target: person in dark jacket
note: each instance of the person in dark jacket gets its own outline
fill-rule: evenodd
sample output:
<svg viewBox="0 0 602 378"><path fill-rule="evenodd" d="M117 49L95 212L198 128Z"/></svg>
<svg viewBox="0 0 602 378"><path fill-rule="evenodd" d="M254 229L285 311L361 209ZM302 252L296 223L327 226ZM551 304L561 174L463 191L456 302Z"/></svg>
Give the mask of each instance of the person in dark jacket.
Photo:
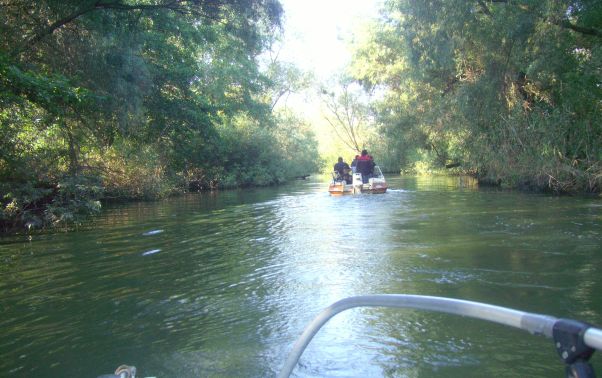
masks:
<svg viewBox="0 0 602 378"><path fill-rule="evenodd" d="M365 184L371 176L372 177L375 165L374 161L370 155L368 154L367 150L363 149L360 156L357 162L356 171L362 174L362 180Z"/></svg>
<svg viewBox="0 0 602 378"><path fill-rule="evenodd" d="M348 183L350 183L351 179L349 173L350 169L349 165L345 162L344 162L342 157L338 157L338 161L334 166L334 171L338 173L338 175Z"/></svg>
<svg viewBox="0 0 602 378"><path fill-rule="evenodd" d="M356 168L358 159L360 155L355 155L355 156L351 163L351 169L353 174L357 173L356 172Z"/></svg>

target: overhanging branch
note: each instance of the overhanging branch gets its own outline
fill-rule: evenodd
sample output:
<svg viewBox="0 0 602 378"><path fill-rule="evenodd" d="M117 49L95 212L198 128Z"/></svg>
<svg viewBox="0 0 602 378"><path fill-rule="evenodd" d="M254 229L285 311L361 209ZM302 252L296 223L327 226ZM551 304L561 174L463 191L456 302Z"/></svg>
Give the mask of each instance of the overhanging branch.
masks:
<svg viewBox="0 0 602 378"><path fill-rule="evenodd" d="M585 35L589 35L598 37L602 37L602 30L596 28L590 27L581 26L574 24L567 20L557 20L550 20L551 23L559 26ZM477 3L485 15L492 18L492 13L486 2L492 3L514 4L515 2L511 0L477 0Z"/></svg>
<svg viewBox="0 0 602 378"><path fill-rule="evenodd" d="M164 9L185 14L190 14L201 17L215 19L208 14L203 12L203 8L207 5L206 2L182 0L172 0L164 1L158 4L125 4L120 0L106 1L98 0L94 2L88 2L82 7L76 10L70 14L55 21L50 25L35 32L33 36L26 40L20 47L15 50L14 55L30 48L44 38L64 26L72 22L83 15L99 10L107 9L119 11L143 11ZM212 3L216 9L224 5L223 1L219 0Z"/></svg>
<svg viewBox="0 0 602 378"><path fill-rule="evenodd" d="M598 37L602 37L602 31L598 29L586 27L581 26L573 24L566 20L562 20L564 21L556 22L554 23L564 28L566 28L582 34L594 36Z"/></svg>

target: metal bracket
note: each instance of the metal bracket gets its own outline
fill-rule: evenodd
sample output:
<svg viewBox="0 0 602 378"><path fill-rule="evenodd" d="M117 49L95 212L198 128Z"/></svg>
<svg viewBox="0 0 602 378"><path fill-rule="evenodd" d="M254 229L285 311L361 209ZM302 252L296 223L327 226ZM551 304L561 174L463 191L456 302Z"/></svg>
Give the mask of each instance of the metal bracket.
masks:
<svg viewBox="0 0 602 378"><path fill-rule="evenodd" d="M584 334L590 326L589 324L568 319L560 319L554 323L552 336L554 340L556 349L560 357L567 365L566 373L569 378L595 378L594 370L588 361L595 350L584 343Z"/></svg>

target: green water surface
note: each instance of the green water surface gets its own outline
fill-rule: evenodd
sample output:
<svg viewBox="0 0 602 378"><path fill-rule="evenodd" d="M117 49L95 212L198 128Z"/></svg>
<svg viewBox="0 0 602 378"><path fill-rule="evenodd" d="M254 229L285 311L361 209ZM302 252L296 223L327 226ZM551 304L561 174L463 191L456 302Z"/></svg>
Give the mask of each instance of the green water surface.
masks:
<svg viewBox="0 0 602 378"><path fill-rule="evenodd" d="M72 232L53 232L0 238L0 377L96 377L124 363L138 366L138 377L275 377L293 344L309 321L332 302L353 295L402 293L454 297L560 317L570 317L602 326L602 202L596 198L558 197L478 188L471 180L457 178L388 178L390 189L386 194L330 197L324 180L300 181L284 187L197 194L151 203L139 203L108 207L93 224ZM293 375L302 377L563 377L563 366L550 340L487 322L438 313L374 308L350 310L333 318L310 343ZM602 355L593 355L592 364L602 375Z"/></svg>

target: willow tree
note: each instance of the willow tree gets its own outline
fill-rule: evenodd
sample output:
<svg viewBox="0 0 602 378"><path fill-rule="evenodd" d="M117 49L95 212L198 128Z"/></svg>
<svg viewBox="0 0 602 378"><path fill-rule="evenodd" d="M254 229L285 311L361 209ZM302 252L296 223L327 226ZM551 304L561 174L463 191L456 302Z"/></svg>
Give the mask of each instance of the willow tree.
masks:
<svg viewBox="0 0 602 378"><path fill-rule="evenodd" d="M466 170L476 172L481 178L510 185L525 185L562 191L600 191L601 130L600 121L602 90L600 21L602 17L602 5L597 1L474 1L444 0L425 2L392 0L386 2L382 18L369 32L363 43L357 47L353 69L354 77L368 87L377 86L385 91L384 100L379 103L381 117L387 133L403 147L406 161L426 159L435 165L462 163Z"/></svg>
<svg viewBox="0 0 602 378"><path fill-rule="evenodd" d="M373 136L374 128L374 123L372 115L368 106L366 96L353 83L342 80L340 84L334 90L321 89L321 102L324 108L323 117L326 122L331 128L336 136L349 150L358 154L369 145Z"/></svg>
<svg viewBox="0 0 602 378"><path fill-rule="evenodd" d="M274 124L269 102L262 100L270 82L260 71L256 58L267 48L273 34L279 27L282 8L277 0L103 0L63 1L49 0L29 2L7 0L1 2L0 23L0 108L1 134L11 141L1 145L0 176L23 184L54 187L66 176L91 175L102 178L108 186L129 186L132 196L145 195L140 186L151 176L148 186L161 185L160 178L171 174L172 181L199 169L206 172L228 158L218 156L222 140L215 126L243 114L263 125ZM5 198L2 205L14 202Z"/></svg>

